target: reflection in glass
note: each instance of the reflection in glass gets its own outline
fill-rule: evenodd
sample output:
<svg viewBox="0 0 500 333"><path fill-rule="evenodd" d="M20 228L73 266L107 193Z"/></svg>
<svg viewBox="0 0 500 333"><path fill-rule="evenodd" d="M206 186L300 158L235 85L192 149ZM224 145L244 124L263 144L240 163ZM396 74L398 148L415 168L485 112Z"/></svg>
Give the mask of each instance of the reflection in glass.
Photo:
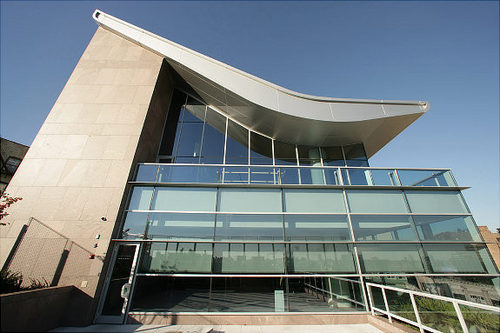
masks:
<svg viewBox="0 0 500 333"><path fill-rule="evenodd" d="M353 215L351 218L354 233L356 240L364 241L381 240L379 241L406 240L417 240L416 234L411 226L411 221L409 216L389 215Z"/></svg>
<svg viewBox="0 0 500 333"><path fill-rule="evenodd" d="M213 237L215 221L215 214L181 213L151 213L149 218L148 235L148 239L174 239L185 240L208 239L212 239Z"/></svg>
<svg viewBox="0 0 500 333"><path fill-rule="evenodd" d="M250 164L255 165L273 165L272 150L272 140L268 138L254 132L250 132Z"/></svg>
<svg viewBox="0 0 500 333"><path fill-rule="evenodd" d="M461 196L458 191L405 191L412 213L433 213L452 214L469 213Z"/></svg>
<svg viewBox="0 0 500 333"><path fill-rule="evenodd" d="M158 170L158 165L139 164L138 166L137 173L135 179L137 181L152 182L156 181L156 178Z"/></svg>
<svg viewBox="0 0 500 333"><path fill-rule="evenodd" d="M460 307L462 314L469 332L498 332L499 328L500 318L500 314L496 312L485 310L461 304Z"/></svg>
<svg viewBox="0 0 500 333"><path fill-rule="evenodd" d="M217 214L216 235L216 240L283 240L283 228L282 215L266 215L260 214L256 215L230 214Z"/></svg>
<svg viewBox="0 0 500 333"><path fill-rule="evenodd" d="M446 301L428 298L416 295L415 300L422 324L429 327L437 330L441 332L463 332L456 312L452 303Z"/></svg>
<svg viewBox="0 0 500 333"><path fill-rule="evenodd" d="M471 241L480 241L481 239L471 216L414 216L414 220L420 237L423 240Z"/></svg>
<svg viewBox="0 0 500 333"><path fill-rule="evenodd" d="M220 198L219 210L222 212L282 212L282 208L281 189L242 188L221 188L219 192Z"/></svg>
<svg viewBox="0 0 500 333"><path fill-rule="evenodd" d="M152 210L188 211L215 211L216 200L217 192L217 188L206 188L184 187L157 187L155 193L152 206Z"/></svg>
<svg viewBox="0 0 500 333"><path fill-rule="evenodd" d="M225 162L228 164L241 164L248 165L248 153L249 155L248 146L248 130L244 128L236 123L228 119L227 139L226 148L226 158Z"/></svg>
<svg viewBox="0 0 500 333"><path fill-rule="evenodd" d="M433 270L436 273L452 272L461 273L485 273L496 274L498 273L484 245L466 244L424 244L424 248L426 252Z"/></svg>
<svg viewBox="0 0 500 333"><path fill-rule="evenodd" d="M221 180L220 167L216 166L181 165L171 164L169 165L162 165L159 167L158 178L158 182L163 183L217 183Z"/></svg>
<svg viewBox="0 0 500 333"><path fill-rule="evenodd" d="M299 273L356 273L351 245L346 244L304 243L306 244L290 244L288 245L290 256L288 259L288 272Z"/></svg>
<svg viewBox="0 0 500 333"><path fill-rule="evenodd" d="M343 169L344 180L348 180L350 185L367 185L374 186L372 185L385 186L395 186L399 185L396 178L397 178L393 169L359 169Z"/></svg>
<svg viewBox="0 0 500 333"><path fill-rule="evenodd" d="M175 243L146 243L143 249L140 268L140 273L168 273L211 273L212 244L206 243Z"/></svg>
<svg viewBox="0 0 500 333"><path fill-rule="evenodd" d="M406 203L405 202L401 191L379 190L348 190L346 193L351 211L354 213L407 213Z"/></svg>
<svg viewBox="0 0 500 333"><path fill-rule="evenodd" d="M344 213L346 212L342 190L316 189L283 189L285 202L285 212L310 213Z"/></svg>
<svg viewBox="0 0 500 333"><path fill-rule="evenodd" d="M421 246L416 244L376 244L372 245L364 244L357 245L358 249L361 266L364 273L420 273L425 272L422 258L423 258Z"/></svg>
<svg viewBox="0 0 500 333"><path fill-rule="evenodd" d="M402 185L407 186L457 186L449 170L398 170L398 174L401 181Z"/></svg>
<svg viewBox="0 0 500 333"><path fill-rule="evenodd" d="M214 261L213 265L214 273L284 273L284 257L283 244L257 244L247 243L239 244L235 243L223 244L219 243L214 245Z"/></svg>
<svg viewBox="0 0 500 333"><path fill-rule="evenodd" d="M285 224L286 240L350 240L350 235L347 222L347 215L289 215L288 213L285 217Z"/></svg>

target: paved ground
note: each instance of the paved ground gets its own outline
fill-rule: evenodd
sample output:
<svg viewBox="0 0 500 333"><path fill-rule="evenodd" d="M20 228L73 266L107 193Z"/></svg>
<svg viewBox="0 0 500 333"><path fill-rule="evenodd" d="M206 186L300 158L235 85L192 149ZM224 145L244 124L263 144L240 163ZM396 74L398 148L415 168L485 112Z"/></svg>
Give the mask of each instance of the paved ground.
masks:
<svg viewBox="0 0 500 333"><path fill-rule="evenodd" d="M153 325L94 325L86 327L60 327L50 332L130 332L153 333L161 333L165 332L176 333L266 333L358 333L384 333L370 324L351 324L349 325L256 325L173 325L169 326Z"/></svg>

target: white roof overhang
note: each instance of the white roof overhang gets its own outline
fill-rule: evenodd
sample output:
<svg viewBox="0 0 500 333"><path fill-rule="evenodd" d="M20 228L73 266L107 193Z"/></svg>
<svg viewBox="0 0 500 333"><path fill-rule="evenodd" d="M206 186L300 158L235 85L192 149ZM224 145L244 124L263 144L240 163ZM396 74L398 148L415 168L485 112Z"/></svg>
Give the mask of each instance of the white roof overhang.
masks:
<svg viewBox="0 0 500 333"><path fill-rule="evenodd" d="M96 10L92 16L100 26L162 56L177 72L204 100L208 104L225 113L249 128L278 140L286 142L306 145L327 146L343 145L362 142L369 158L430 108L429 103L424 101L398 101L332 98L308 95L289 90L235 68L173 42L100 11Z"/></svg>

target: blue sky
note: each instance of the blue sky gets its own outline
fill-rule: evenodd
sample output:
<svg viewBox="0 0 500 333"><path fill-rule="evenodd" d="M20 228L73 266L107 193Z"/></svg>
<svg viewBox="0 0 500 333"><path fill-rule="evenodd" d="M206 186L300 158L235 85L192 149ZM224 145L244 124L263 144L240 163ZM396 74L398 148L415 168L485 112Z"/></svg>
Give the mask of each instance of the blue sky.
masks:
<svg viewBox="0 0 500 333"><path fill-rule="evenodd" d="M97 27L91 17L93 10L97 8L209 56L277 84L299 92L335 97L423 100L430 101L430 110L373 157L371 166L406 167L451 167L460 185L473 187L464 193L478 225L487 225L492 229L500 226L499 215L499 1L432 2L377 1L271 2L143 2L30 1L1 1L1 137L30 145Z"/></svg>

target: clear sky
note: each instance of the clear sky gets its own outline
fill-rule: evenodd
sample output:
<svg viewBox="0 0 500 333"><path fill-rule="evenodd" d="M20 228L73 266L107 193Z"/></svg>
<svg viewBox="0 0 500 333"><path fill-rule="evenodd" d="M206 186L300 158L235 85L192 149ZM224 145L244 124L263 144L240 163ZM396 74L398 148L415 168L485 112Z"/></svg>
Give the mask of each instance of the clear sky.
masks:
<svg viewBox="0 0 500 333"><path fill-rule="evenodd" d="M323 96L356 98L425 100L430 102L430 110L373 157L370 161L372 166L403 167L451 167L460 185L473 187L464 193L478 225L487 225L492 229L500 226L499 215L499 1L433 2L378 1L268 2L140 2L30 1L1 1L1 137L30 145L97 27L90 15L96 8L235 67L295 91Z"/></svg>

